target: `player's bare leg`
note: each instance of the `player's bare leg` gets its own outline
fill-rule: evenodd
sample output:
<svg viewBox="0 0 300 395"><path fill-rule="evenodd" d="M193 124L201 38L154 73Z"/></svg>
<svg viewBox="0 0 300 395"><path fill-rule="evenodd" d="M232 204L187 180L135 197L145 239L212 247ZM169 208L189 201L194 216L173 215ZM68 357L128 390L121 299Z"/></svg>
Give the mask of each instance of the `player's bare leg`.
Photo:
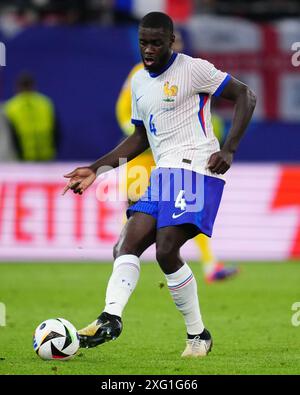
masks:
<svg viewBox="0 0 300 395"><path fill-rule="evenodd" d="M85 328L79 331L80 342L80 346L87 348L94 347L107 341L115 339L119 336L122 330L122 322L121 318L123 310L136 286L139 277L140 267L139 257L149 246L155 242L156 232L156 221L152 216L139 212L135 212L127 222L122 231L118 242L114 248L114 257L115 259L112 274L108 283L104 310L96 320Z"/></svg>
<svg viewBox="0 0 300 395"><path fill-rule="evenodd" d="M195 236L196 230L194 225L185 224L185 225L163 227L158 229L156 238L157 254L157 259L162 270L165 274L169 290L177 308L182 313L187 329L187 345L181 357L198 357L206 356L212 348L212 339L210 333L204 326L201 315L197 291L197 284L192 272L188 264L184 262L180 256L180 248L187 240Z"/></svg>

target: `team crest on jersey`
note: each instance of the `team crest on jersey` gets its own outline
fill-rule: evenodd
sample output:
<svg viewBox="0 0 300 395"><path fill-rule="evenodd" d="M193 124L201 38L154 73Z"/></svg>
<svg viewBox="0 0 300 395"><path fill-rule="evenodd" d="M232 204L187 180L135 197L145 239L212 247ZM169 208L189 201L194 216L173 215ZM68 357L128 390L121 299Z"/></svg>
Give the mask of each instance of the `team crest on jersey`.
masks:
<svg viewBox="0 0 300 395"><path fill-rule="evenodd" d="M174 102L178 92L178 86L175 85L169 86L170 85L169 81L168 81L164 83L164 97L163 101L168 102Z"/></svg>

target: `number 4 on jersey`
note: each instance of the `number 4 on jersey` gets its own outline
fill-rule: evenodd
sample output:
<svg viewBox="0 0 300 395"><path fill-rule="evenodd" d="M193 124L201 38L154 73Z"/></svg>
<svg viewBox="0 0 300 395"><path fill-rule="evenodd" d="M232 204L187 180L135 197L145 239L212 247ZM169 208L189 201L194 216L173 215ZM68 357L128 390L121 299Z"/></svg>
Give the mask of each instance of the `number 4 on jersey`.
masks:
<svg viewBox="0 0 300 395"><path fill-rule="evenodd" d="M150 132L154 134L155 136L157 131L155 125L152 120L153 120L153 114L150 115L149 124Z"/></svg>
<svg viewBox="0 0 300 395"><path fill-rule="evenodd" d="M176 208L180 208L182 211L186 209L186 202L184 196L185 192L184 190L180 190L177 197L175 202L175 206Z"/></svg>

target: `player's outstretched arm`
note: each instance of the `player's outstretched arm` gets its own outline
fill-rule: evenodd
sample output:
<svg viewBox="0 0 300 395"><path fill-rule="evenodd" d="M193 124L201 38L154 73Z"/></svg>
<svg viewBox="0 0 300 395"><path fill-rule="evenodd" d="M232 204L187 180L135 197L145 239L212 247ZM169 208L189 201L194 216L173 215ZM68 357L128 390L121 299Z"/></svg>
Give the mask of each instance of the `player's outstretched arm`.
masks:
<svg viewBox="0 0 300 395"><path fill-rule="evenodd" d="M70 188L75 193L81 194L95 181L96 177L111 168L115 168L119 166L119 158L125 158L129 161L146 150L149 146L146 130L143 126L136 126L133 134L125 139L118 146L89 166L85 167L80 167L63 176L69 180L63 191L63 196Z"/></svg>
<svg viewBox="0 0 300 395"><path fill-rule="evenodd" d="M256 104L256 95L250 90L248 86L232 77L231 79L224 89L220 97L233 101L235 104L233 118L231 127L223 146L221 150L211 155L208 164L208 169L217 174L224 174L230 167L233 159L233 155L236 151L242 137L243 136L250 121Z"/></svg>

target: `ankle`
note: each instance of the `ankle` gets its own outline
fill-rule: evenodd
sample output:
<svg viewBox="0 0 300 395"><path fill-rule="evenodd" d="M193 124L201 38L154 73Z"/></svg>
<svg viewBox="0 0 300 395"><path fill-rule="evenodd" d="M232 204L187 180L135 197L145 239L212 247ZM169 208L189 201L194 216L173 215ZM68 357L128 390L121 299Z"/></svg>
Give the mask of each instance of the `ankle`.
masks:
<svg viewBox="0 0 300 395"><path fill-rule="evenodd" d="M195 338L196 337L198 337L202 340L210 340L211 338L210 332L206 329L204 327L204 330L199 334L191 335L187 333L187 338L191 340Z"/></svg>

